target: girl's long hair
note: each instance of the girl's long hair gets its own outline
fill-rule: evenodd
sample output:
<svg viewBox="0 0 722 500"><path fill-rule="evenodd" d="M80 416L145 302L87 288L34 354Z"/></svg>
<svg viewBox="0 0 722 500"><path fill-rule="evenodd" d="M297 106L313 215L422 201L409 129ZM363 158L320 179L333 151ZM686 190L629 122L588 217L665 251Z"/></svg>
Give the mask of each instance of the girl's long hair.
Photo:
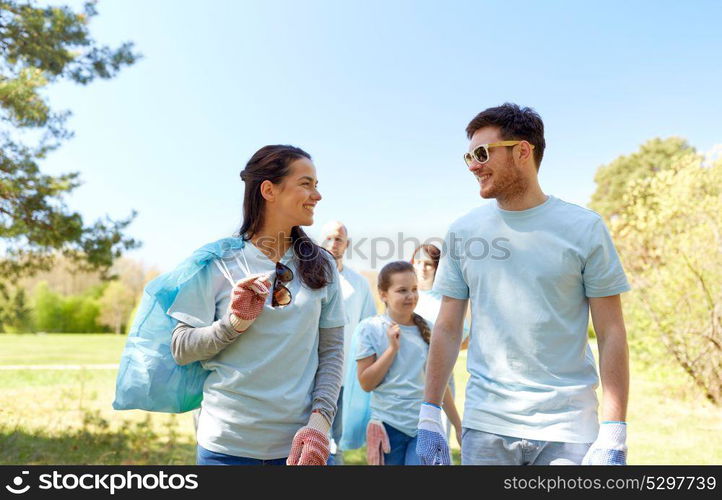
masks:
<svg viewBox="0 0 722 500"><path fill-rule="evenodd" d="M288 145L268 145L258 150L249 160L240 176L245 184L243 211L243 222L237 234L247 242L264 226L265 202L260 189L261 184L267 180L278 186L290 172L290 166L293 161L304 158L311 160L311 156L300 148ZM299 226L293 226L291 232L292 243L296 265L302 283L312 289L319 289L325 286L332 280L333 274L332 259L327 251L313 242Z"/></svg>
<svg viewBox="0 0 722 500"><path fill-rule="evenodd" d="M415 273L414 267L411 263L404 261L396 261L385 265L381 270L378 276L378 284L377 286L379 291L387 292L391 284L391 278L394 274L408 272ZM414 323L418 328L424 341L428 344L430 344L431 336L431 330L426 320L416 313L412 313L412 319Z"/></svg>

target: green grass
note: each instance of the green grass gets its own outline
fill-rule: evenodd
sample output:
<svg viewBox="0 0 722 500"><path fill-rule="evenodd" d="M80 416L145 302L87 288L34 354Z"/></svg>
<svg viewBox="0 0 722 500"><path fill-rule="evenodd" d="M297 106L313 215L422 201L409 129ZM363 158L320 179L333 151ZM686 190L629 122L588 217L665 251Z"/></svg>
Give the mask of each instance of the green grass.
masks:
<svg viewBox="0 0 722 500"><path fill-rule="evenodd" d="M70 364L101 364L118 363L126 340L126 335L100 334L0 334L0 365Z"/></svg>
<svg viewBox="0 0 722 500"><path fill-rule="evenodd" d="M0 370L0 464L194 464L195 437L191 414L174 415L155 414L139 411L117 412L110 407L114 394L115 369L53 370ZM629 463L634 464L722 464L722 409L711 405L692 386L687 376L676 368L667 366L653 371L644 370L632 363L632 386L629 409ZM96 364L117 363L126 337L110 335L54 335L0 335L0 365L33 364ZM465 353L461 353L455 369L457 388L457 406L463 410L464 390L467 379ZM344 452L346 464L365 464L365 449ZM457 464L459 459L458 445L452 437L452 448Z"/></svg>
<svg viewBox="0 0 722 500"><path fill-rule="evenodd" d="M114 411L110 405L114 396L115 370L20 370L9 372L0 371L0 464L160 464L165 465L194 463L195 443L192 418L190 414L177 415L155 414L139 411Z"/></svg>
<svg viewBox="0 0 722 500"><path fill-rule="evenodd" d="M0 370L0 388L4 391L15 390L21 393L34 392L39 388L54 388L73 387L82 388L86 387L107 388L110 380L113 388L116 375L116 369L90 370L86 369L76 370L63 370L49 369L37 370L19 369L17 370Z"/></svg>
<svg viewBox="0 0 722 500"><path fill-rule="evenodd" d="M188 414L178 415L155 414L139 411L114 411L111 406L114 395L116 369L82 369L78 370L36 369L0 370L0 464L193 464L195 460L195 442L192 416ZM90 365L118 363L127 337L108 334L23 334L19 335L0 335L0 365Z"/></svg>

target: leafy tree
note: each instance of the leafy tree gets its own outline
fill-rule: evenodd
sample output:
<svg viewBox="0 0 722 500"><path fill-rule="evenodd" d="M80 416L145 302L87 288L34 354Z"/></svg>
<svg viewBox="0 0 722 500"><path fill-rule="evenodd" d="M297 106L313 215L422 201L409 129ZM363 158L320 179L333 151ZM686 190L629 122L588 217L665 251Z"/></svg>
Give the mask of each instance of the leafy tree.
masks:
<svg viewBox="0 0 722 500"><path fill-rule="evenodd" d="M47 283L41 282L35 289L33 295L33 308L34 324L37 330L43 332L54 332L62 330L65 321L63 316L62 303L62 296L51 291Z"/></svg>
<svg viewBox="0 0 722 500"><path fill-rule="evenodd" d="M26 291L22 288L16 288L11 292L4 290L0 290L0 332L17 333L30 331L32 329L31 320L31 310L27 302Z"/></svg>
<svg viewBox="0 0 722 500"><path fill-rule="evenodd" d="M694 157L699 158L695 150L684 139L675 137L664 139L656 138L648 141L640 147L639 151L627 156L621 156L609 164L599 167L595 175L595 180L597 187L591 198L590 208L599 213L609 222L624 209L624 197L633 183L670 169L689 158Z"/></svg>
<svg viewBox="0 0 722 500"><path fill-rule="evenodd" d="M144 273L143 284L140 288L134 285L138 284L129 280L125 280L126 284L130 281L131 285L131 290L135 291L135 305L126 319L125 328L126 333L129 333L141 304L144 292L144 286L161 274L156 268L151 268Z"/></svg>
<svg viewBox="0 0 722 500"><path fill-rule="evenodd" d="M106 330L99 324L98 320L101 312L98 300L88 295L83 296L61 297L61 305L62 315L64 320L62 326L57 331L68 333L94 333Z"/></svg>
<svg viewBox="0 0 722 500"><path fill-rule="evenodd" d="M54 112L41 91L48 85L64 79L85 85L97 78L106 79L114 77L121 68L133 64L138 58L130 42L115 48L99 45L90 35L87 24L97 13L93 2L87 2L78 13L66 6L38 7L34 1L0 0L0 288L6 287L7 283L51 267L58 252L70 258L79 268L97 270L104 274L123 250L138 247L137 242L122 233L136 214L118 222L107 218L87 225L78 213L70 211L65 204L65 197L81 183L77 172L54 176L42 174L39 163L53 150L72 135L65 125L69 111Z"/></svg>
<svg viewBox="0 0 722 500"><path fill-rule="evenodd" d="M611 223L611 230L634 289L630 294L630 335L636 345L662 344L667 354L684 369L709 400L722 406L722 159L707 166L699 155L675 156L668 167L631 182L623 199L618 215Z"/></svg>
<svg viewBox="0 0 722 500"><path fill-rule="evenodd" d="M67 333L94 333L108 330L98 323L101 310L99 300L107 285L91 288L83 294L66 296L52 291L46 282L40 282L34 290L32 312L36 331Z"/></svg>
<svg viewBox="0 0 722 500"><path fill-rule="evenodd" d="M99 318L100 323L109 327L117 334L121 333L124 323L134 308L136 300L136 296L131 289L121 282L117 281L113 281L106 287L104 292L98 303L101 312Z"/></svg>

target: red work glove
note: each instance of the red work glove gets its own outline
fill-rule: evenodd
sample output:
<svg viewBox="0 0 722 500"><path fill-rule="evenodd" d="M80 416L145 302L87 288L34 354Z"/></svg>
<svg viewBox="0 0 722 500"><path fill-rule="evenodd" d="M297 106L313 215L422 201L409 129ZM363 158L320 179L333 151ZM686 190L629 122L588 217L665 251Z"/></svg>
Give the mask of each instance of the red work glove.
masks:
<svg viewBox="0 0 722 500"><path fill-rule="evenodd" d="M367 426L366 432L367 440L367 465L384 465L384 453L390 453L390 445L388 435L382 422L378 420L370 420Z"/></svg>
<svg viewBox="0 0 722 500"><path fill-rule="evenodd" d="M292 442L291 451L287 460L287 465L314 465L319 466L326 465L330 454L329 440L328 436L330 428L330 424L323 415L318 412L313 411L307 425L296 432Z"/></svg>
<svg viewBox="0 0 722 500"><path fill-rule="evenodd" d="M248 329L255 319L260 315L267 297L270 292L271 285L267 275L252 275L238 281L231 292L231 301L228 308L230 322L234 329L239 332L243 332Z"/></svg>

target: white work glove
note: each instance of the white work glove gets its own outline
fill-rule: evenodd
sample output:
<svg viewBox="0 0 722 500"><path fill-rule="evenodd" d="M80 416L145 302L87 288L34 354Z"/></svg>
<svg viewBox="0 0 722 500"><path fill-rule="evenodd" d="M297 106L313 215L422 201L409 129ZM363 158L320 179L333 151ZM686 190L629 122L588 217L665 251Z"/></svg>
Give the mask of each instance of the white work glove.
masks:
<svg viewBox="0 0 722 500"><path fill-rule="evenodd" d="M605 422L601 424L597 439L591 446L582 461L582 465L626 465L626 454L627 450L626 441L626 422Z"/></svg>
<svg viewBox="0 0 722 500"><path fill-rule="evenodd" d="M430 403L424 402L421 407L419 419L416 451L423 465L451 465L451 460L449 447L445 435L445 431L441 422L441 408Z"/></svg>

